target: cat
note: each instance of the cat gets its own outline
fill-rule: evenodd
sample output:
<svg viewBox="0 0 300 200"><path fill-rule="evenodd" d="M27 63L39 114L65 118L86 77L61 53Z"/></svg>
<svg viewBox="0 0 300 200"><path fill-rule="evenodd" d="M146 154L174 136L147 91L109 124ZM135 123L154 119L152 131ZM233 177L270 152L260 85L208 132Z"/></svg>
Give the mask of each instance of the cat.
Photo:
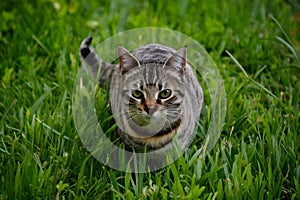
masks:
<svg viewBox="0 0 300 200"><path fill-rule="evenodd" d="M178 139L181 149L187 148L193 140L200 114L204 98L202 89L187 59L187 48L184 47L176 51L172 48L161 44L147 44L138 48L131 52L121 45L117 47L118 64L112 64L102 61L91 45L93 38L89 37L82 41L79 52L80 59L84 66L90 68L95 78L99 76L99 83L100 87L104 87L108 85L110 96L111 109L115 120L118 125L120 135L124 142L126 147L133 148L138 151L148 150L153 151L160 149L167 151L172 148L172 143L174 136Z"/></svg>

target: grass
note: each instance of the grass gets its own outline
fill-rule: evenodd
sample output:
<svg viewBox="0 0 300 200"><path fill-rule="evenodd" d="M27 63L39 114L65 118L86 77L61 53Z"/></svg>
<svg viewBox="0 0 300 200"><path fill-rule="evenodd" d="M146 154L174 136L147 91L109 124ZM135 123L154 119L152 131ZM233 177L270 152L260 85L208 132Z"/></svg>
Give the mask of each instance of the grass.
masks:
<svg viewBox="0 0 300 200"><path fill-rule="evenodd" d="M99 3L88 1L40 0L42 1L5 1L0 4L1 15L0 32L0 199L191 199L300 199L300 124L299 97L300 91L299 70L300 34L299 3L293 0L285 1L238 1L232 0L188 1L180 0L173 3L165 1L134 1L130 3L123 1L103 1ZM110 169L93 158L81 142L74 125L72 110L72 93L74 81L80 65L77 53L81 40L90 34L94 35L96 44L121 31L144 26L167 27L184 33L199 41L208 51L218 66L224 80L227 96L227 108L226 119L220 139L212 150L201 158L197 151L202 144L200 136L195 139L189 151L174 163L158 171L144 174L132 174Z"/></svg>

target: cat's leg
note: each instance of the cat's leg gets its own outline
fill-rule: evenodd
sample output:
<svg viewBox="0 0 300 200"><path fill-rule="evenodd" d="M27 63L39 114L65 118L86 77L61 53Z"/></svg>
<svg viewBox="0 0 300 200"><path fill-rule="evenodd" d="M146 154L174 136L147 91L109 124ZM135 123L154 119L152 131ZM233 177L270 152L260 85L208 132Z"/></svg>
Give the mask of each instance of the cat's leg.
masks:
<svg viewBox="0 0 300 200"><path fill-rule="evenodd" d="M101 61L100 57L98 55L95 51L93 47L91 45L93 39L90 35L90 37L84 39L81 44L80 47L79 54L82 64L86 69L90 69L94 77L95 78L96 78L98 74Z"/></svg>

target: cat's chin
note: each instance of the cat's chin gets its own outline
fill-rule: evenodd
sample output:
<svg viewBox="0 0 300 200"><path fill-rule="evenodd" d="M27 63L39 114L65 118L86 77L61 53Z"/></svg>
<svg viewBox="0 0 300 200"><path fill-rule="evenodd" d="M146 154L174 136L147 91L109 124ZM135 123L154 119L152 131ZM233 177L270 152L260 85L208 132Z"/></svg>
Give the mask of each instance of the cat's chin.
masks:
<svg viewBox="0 0 300 200"><path fill-rule="evenodd" d="M138 125L133 128L137 134L138 136L145 137L151 137L156 135L163 130L165 125L166 121L164 118L151 116L151 117L147 118L149 119L148 123L141 126Z"/></svg>
<svg viewBox="0 0 300 200"><path fill-rule="evenodd" d="M165 118L157 117L150 117L152 118L148 120L151 121L145 126L140 126L136 124L132 126L130 130L128 130L127 134L135 138L144 138L142 139L157 137L161 137L165 135L169 135L170 134L178 128L181 122L181 119L179 119L175 121L170 124Z"/></svg>

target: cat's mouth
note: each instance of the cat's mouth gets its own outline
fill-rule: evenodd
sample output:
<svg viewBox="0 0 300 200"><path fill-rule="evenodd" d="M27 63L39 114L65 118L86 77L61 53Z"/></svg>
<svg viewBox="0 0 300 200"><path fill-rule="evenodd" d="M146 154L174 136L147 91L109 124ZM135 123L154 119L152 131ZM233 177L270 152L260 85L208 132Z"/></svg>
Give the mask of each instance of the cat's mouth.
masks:
<svg viewBox="0 0 300 200"><path fill-rule="evenodd" d="M150 116L142 116L144 117L140 117L132 118L132 119L135 123L136 125L141 127L145 127L149 125L150 125L152 120Z"/></svg>
<svg viewBox="0 0 300 200"><path fill-rule="evenodd" d="M180 126L181 118L176 111L176 117L174 114L173 116L163 111L157 112L160 110L156 108L154 111L149 110L148 112L142 109L137 111L138 110L129 109L128 117L131 119L129 124L129 128L130 127L127 133L133 137L142 138L159 137L168 134L173 131L177 129ZM172 118L169 117L172 116Z"/></svg>
<svg viewBox="0 0 300 200"><path fill-rule="evenodd" d="M161 131L162 130L163 130L167 123L167 121L165 118L154 116L150 116L146 115L148 116L142 116L133 118L132 130L133 129L139 135L143 137L151 137L155 135Z"/></svg>
<svg viewBox="0 0 300 200"><path fill-rule="evenodd" d="M181 122L181 119L178 119L170 124L170 122L164 118L151 117L147 117L147 119L144 119L139 122L141 124L136 124L136 126L132 126L133 131L134 129L134 133L132 136L139 138L162 137L160 136L166 135L172 132L178 128Z"/></svg>
<svg viewBox="0 0 300 200"><path fill-rule="evenodd" d="M162 124L162 121L165 121L165 119L158 115L154 115L156 114L152 115L142 115L138 117L134 118L131 119L137 124L135 125L137 125L141 127L144 127L154 125L158 126Z"/></svg>

